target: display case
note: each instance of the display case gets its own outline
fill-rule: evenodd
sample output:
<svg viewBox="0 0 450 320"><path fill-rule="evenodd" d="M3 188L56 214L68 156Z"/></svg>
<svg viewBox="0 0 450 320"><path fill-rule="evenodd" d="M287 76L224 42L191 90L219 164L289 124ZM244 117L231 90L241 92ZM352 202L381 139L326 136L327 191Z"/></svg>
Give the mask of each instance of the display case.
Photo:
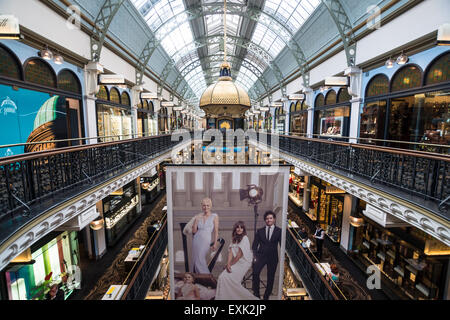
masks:
<svg viewBox="0 0 450 320"><path fill-rule="evenodd" d="M105 221L106 241L109 246L113 246L118 241L122 235L135 220L138 217L137 206L139 202L139 196L136 191L135 185L135 181L132 182L120 189L114 192L103 200L103 212Z"/></svg>

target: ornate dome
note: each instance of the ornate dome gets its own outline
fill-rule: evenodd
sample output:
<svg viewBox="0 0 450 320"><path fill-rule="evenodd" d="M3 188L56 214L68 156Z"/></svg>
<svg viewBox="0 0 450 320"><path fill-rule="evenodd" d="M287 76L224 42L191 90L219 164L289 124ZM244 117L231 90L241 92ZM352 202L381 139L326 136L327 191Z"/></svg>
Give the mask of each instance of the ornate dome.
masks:
<svg viewBox="0 0 450 320"><path fill-rule="evenodd" d="M243 116L244 112L252 106L247 92L233 82L231 77L230 66L226 61L221 64L220 76L217 82L209 86L204 92L201 97L199 106L205 111L207 115L223 115L225 114L237 116Z"/></svg>
<svg viewBox="0 0 450 320"><path fill-rule="evenodd" d="M55 95L44 102L44 103L40 108L35 118L34 123L33 130L48 122L50 122L60 117L65 116L64 99L60 99L60 96Z"/></svg>

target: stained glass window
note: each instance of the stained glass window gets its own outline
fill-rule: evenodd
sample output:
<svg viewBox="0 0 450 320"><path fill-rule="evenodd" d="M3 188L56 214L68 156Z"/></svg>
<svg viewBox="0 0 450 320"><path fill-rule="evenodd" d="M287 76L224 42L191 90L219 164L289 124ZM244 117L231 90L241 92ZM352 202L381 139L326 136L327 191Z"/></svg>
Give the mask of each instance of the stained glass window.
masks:
<svg viewBox="0 0 450 320"><path fill-rule="evenodd" d="M381 74L374 76L370 81L367 87L366 92L366 96L369 97L387 94L389 91L389 80L387 76L382 74Z"/></svg>
<svg viewBox="0 0 450 320"><path fill-rule="evenodd" d="M104 86L100 86L100 90L99 91L96 95L97 98L103 100L107 101L108 99L108 92L106 87Z"/></svg>
<svg viewBox="0 0 450 320"><path fill-rule="evenodd" d="M54 73L50 66L45 62L39 59L31 59L26 63L24 72L25 74L25 81L50 87L56 87L56 78Z"/></svg>
<svg viewBox="0 0 450 320"><path fill-rule="evenodd" d="M299 99L296 104L295 110L298 111L300 111L302 108L302 103Z"/></svg>
<svg viewBox="0 0 450 320"><path fill-rule="evenodd" d="M110 91L110 101L115 103L119 104L121 103L120 99L120 96L118 90L114 88L113 87Z"/></svg>
<svg viewBox="0 0 450 320"><path fill-rule="evenodd" d="M12 78L19 79L21 78L20 65L14 56L6 49L1 46L0 47L0 75Z"/></svg>
<svg viewBox="0 0 450 320"><path fill-rule="evenodd" d="M143 109L143 100L139 100L139 104L138 102L137 107L139 109Z"/></svg>
<svg viewBox="0 0 450 320"><path fill-rule="evenodd" d="M130 98L127 92L123 92L121 96L122 104L125 105L129 106L131 105L130 100Z"/></svg>
<svg viewBox="0 0 450 320"><path fill-rule="evenodd" d="M57 79L58 83L58 88L65 91L68 91L76 93L81 93L81 88L75 74L72 72L68 70L62 70L58 75Z"/></svg>
<svg viewBox="0 0 450 320"><path fill-rule="evenodd" d="M433 62L426 76L426 85L439 83L449 81L450 77L450 53L447 53L442 56Z"/></svg>
<svg viewBox="0 0 450 320"><path fill-rule="evenodd" d="M325 105L331 105L336 103L336 92L334 90L330 90L327 94L325 100Z"/></svg>
<svg viewBox="0 0 450 320"><path fill-rule="evenodd" d="M352 97L348 92L348 88L343 88L339 90L337 101L338 103L349 102L352 98Z"/></svg>
<svg viewBox="0 0 450 320"><path fill-rule="evenodd" d="M315 107L320 107L325 105L325 100L323 95L321 94L319 94L316 98L315 103Z"/></svg>
<svg viewBox="0 0 450 320"><path fill-rule="evenodd" d="M420 87L421 84L422 74L421 70L417 67L412 65L411 66L407 66L401 69L397 72L392 80L392 87L391 91L393 92L400 91L413 88Z"/></svg>

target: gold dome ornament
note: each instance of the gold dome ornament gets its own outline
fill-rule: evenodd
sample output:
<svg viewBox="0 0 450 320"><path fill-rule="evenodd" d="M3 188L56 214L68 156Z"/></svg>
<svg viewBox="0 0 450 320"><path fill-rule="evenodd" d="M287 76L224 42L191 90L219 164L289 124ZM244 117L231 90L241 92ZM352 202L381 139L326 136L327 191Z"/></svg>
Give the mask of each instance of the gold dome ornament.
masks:
<svg viewBox="0 0 450 320"><path fill-rule="evenodd" d="M224 61L220 68L220 76L217 82L209 86L203 93L200 99L200 103L199 107L204 110L208 117L217 117L224 116L237 117L241 118L248 109L250 109L251 105L250 99L246 91L232 81L231 74L231 69L228 62Z"/></svg>

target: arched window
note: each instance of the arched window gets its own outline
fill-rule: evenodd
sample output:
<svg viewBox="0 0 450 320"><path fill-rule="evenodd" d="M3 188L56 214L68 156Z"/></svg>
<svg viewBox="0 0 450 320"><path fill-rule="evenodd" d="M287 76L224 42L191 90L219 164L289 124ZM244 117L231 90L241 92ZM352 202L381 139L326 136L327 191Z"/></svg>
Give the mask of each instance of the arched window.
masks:
<svg viewBox="0 0 450 320"><path fill-rule="evenodd" d="M148 108L151 112L153 115L154 111L154 106L152 101L149 101L148 104Z"/></svg>
<svg viewBox="0 0 450 320"><path fill-rule="evenodd" d="M137 105L138 110L139 109L143 109L143 100L139 99L139 103Z"/></svg>
<svg viewBox="0 0 450 320"><path fill-rule="evenodd" d="M325 100L323 95L321 94L319 94L316 98L315 103L315 107L320 107L325 105Z"/></svg>
<svg viewBox="0 0 450 320"><path fill-rule="evenodd" d="M108 96L108 91L106 87L104 86L100 86L99 92L96 95L97 98L103 100L107 101L108 100L109 100Z"/></svg>
<svg viewBox="0 0 450 320"><path fill-rule="evenodd" d="M81 94L81 87L79 82L76 76L72 71L68 70L64 70L60 71L57 77L57 82L58 88L62 90Z"/></svg>
<svg viewBox="0 0 450 320"><path fill-rule="evenodd" d="M392 80L392 84L391 91L394 92L405 90L418 87L421 85L422 73L419 67L413 65L409 65L404 67L397 72L394 76Z"/></svg>
<svg viewBox="0 0 450 320"><path fill-rule="evenodd" d="M388 94L389 90L389 80L387 76L383 74L378 74L371 79L367 87L366 92L366 97L369 97L381 95Z"/></svg>
<svg viewBox="0 0 450 320"><path fill-rule="evenodd" d="M290 111L291 113L296 111L296 105L293 101L290 105Z"/></svg>
<svg viewBox="0 0 450 320"><path fill-rule="evenodd" d="M56 87L56 77L54 72L52 68L44 61L38 58L34 58L27 61L24 68L25 77L25 81L50 87Z"/></svg>
<svg viewBox="0 0 450 320"><path fill-rule="evenodd" d="M296 103L295 110L297 111L301 111L302 109L302 103L299 99Z"/></svg>
<svg viewBox="0 0 450 320"><path fill-rule="evenodd" d="M148 101L144 99L142 103L142 108L145 110L149 109L148 108Z"/></svg>
<svg viewBox="0 0 450 320"><path fill-rule="evenodd" d="M21 80L21 65L17 58L5 48L1 46L0 47L0 75L3 76L16 79Z"/></svg>
<svg viewBox="0 0 450 320"><path fill-rule="evenodd" d="M425 80L425 84L427 85L440 83L444 82L449 81L450 77L450 53L446 53L434 61L429 68Z"/></svg>
<svg viewBox="0 0 450 320"><path fill-rule="evenodd" d="M336 93L332 88L327 94L325 100L325 105L329 105L336 104Z"/></svg>
<svg viewBox="0 0 450 320"><path fill-rule="evenodd" d="M352 97L348 92L348 88L343 88L339 90L337 99L337 103L349 102L352 98Z"/></svg>
<svg viewBox="0 0 450 320"><path fill-rule="evenodd" d="M129 105L131 105L130 98L127 92L124 91L121 96L121 101L123 105L131 106Z"/></svg>
<svg viewBox="0 0 450 320"><path fill-rule="evenodd" d="M115 103L119 104L121 103L120 98L119 91L115 88L111 88L110 93L110 101Z"/></svg>

